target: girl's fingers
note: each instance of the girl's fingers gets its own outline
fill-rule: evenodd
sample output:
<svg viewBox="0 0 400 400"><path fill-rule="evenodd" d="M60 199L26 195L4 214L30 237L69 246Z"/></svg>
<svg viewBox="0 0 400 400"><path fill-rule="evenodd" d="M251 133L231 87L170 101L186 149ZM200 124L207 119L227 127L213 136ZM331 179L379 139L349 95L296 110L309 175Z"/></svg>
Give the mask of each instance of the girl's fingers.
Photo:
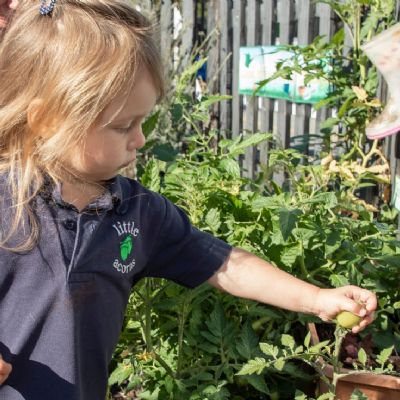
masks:
<svg viewBox="0 0 400 400"><path fill-rule="evenodd" d="M373 312L372 314L367 315L358 325L352 328L352 332L355 333L357 333L361 331L367 327L373 320L374 316Z"/></svg>
<svg viewBox="0 0 400 400"><path fill-rule="evenodd" d="M358 302L362 303L367 310L367 311L371 312L377 309L377 299L375 293L372 292L368 290L360 288L359 287L350 285L350 286L345 287L346 289L346 295L355 301Z"/></svg>

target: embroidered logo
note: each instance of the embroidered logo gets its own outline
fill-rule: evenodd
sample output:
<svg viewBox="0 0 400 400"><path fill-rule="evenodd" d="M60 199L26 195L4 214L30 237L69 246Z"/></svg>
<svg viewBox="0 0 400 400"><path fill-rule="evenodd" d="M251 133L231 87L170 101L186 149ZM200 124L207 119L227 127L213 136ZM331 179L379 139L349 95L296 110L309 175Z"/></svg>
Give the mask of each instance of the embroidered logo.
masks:
<svg viewBox="0 0 400 400"><path fill-rule="evenodd" d="M123 274L131 272L135 265L135 259L131 257L134 247L134 240L139 234L139 229L135 225L134 221L125 222L127 221L118 222L112 226L116 231L120 240L119 247L119 258L116 258L113 263L113 267Z"/></svg>
<svg viewBox="0 0 400 400"><path fill-rule="evenodd" d="M120 256L123 261L126 261L127 257L128 258L132 251L133 247L132 240L132 236L129 234L120 244Z"/></svg>

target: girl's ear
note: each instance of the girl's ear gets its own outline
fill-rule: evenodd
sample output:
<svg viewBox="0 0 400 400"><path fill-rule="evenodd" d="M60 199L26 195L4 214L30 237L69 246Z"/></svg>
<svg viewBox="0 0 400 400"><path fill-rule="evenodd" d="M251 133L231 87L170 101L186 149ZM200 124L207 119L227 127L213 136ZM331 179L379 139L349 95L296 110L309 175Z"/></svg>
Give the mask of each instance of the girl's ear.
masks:
<svg viewBox="0 0 400 400"><path fill-rule="evenodd" d="M27 111L27 120L28 126L30 130L36 137L49 138L54 131L54 124L49 124L49 121L46 121L43 114L43 105L44 103L42 99L36 98L29 105Z"/></svg>

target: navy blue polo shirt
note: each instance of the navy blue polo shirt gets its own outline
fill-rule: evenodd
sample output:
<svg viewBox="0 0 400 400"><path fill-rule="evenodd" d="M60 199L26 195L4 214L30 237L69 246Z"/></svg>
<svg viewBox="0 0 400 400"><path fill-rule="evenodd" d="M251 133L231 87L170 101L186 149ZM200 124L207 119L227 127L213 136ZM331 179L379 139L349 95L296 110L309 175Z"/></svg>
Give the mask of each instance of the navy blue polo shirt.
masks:
<svg viewBox="0 0 400 400"><path fill-rule="evenodd" d="M0 399L15 400L105 400L109 363L118 340L128 299L133 285L143 276L168 278L186 287L195 287L211 277L223 264L232 249L229 245L193 227L184 213L164 197L141 186L137 181L118 176L109 183L109 191L81 212L61 199L59 190L45 191L35 201L36 213L40 222L40 237L38 246L22 255L0 249L0 353L6 361L12 364L13 370L8 379L0 388ZM0 192L3 199L0 210L3 224L7 223L11 210L3 188Z"/></svg>

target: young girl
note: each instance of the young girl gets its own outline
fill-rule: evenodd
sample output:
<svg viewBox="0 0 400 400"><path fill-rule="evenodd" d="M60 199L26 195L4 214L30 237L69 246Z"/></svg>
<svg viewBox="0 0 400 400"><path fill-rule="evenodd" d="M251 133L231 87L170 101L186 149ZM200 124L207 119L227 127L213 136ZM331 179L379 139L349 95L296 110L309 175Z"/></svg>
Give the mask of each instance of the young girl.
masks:
<svg viewBox="0 0 400 400"><path fill-rule="evenodd" d="M205 282L233 294L295 311L315 314L324 320L332 320L340 310L353 311L364 318L352 331L358 332L371 322L377 299L373 293L353 286L331 289L321 289L291 276L253 255L229 245L192 227L184 213L163 197L144 188L136 181L117 175L121 168L135 161L138 150L146 143L140 126L163 93L160 59L149 23L143 16L120 0L61 0L40 6L38 1L26 0L21 2L3 38L0 48L0 347L1 397L8 400L97 400L105 398L109 364L120 333L125 309L132 286L141 278L147 276L167 278L191 288Z"/></svg>

